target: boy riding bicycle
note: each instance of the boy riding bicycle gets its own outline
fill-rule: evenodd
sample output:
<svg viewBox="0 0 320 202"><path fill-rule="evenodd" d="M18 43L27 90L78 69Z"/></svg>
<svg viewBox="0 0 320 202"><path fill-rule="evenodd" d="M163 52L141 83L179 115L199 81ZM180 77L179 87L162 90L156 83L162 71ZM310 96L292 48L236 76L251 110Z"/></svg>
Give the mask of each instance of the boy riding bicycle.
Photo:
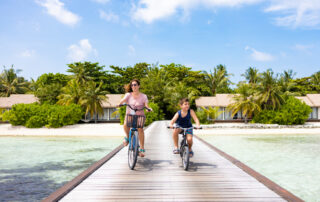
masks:
<svg viewBox="0 0 320 202"><path fill-rule="evenodd" d="M172 128L174 123L183 128L188 128L192 127L191 118L192 117L196 124L197 129L198 128L200 127L200 123L194 111L195 110L190 109L190 107L189 100L186 98L182 98L179 102L181 110L178 111L170 122L169 127ZM175 128L173 134L174 149L173 152L175 154L179 154L178 143L178 136L181 131L181 129L179 128ZM192 150L193 136L193 130L191 129L186 130L187 136L187 140L189 147L189 152L191 158L194 154Z"/></svg>

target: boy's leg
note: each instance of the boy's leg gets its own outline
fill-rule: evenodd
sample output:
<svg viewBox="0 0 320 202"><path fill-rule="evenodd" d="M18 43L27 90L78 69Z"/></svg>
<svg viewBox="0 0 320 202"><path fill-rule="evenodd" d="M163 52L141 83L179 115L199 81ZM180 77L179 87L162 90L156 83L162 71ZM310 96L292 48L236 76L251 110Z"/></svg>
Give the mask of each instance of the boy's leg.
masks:
<svg viewBox="0 0 320 202"><path fill-rule="evenodd" d="M179 152L178 141L179 137L179 133L181 129L176 128L175 130L174 128L173 135L174 148L173 152L174 154L178 154Z"/></svg>
<svg viewBox="0 0 320 202"><path fill-rule="evenodd" d="M173 135L173 140L175 149L178 149L178 137L180 130L181 129L177 128L175 130L174 128Z"/></svg>
<svg viewBox="0 0 320 202"><path fill-rule="evenodd" d="M187 135L187 140L189 149L189 153L190 157L193 157L193 153L194 154L192 149L193 141L193 130L191 129L189 129L186 131Z"/></svg>
<svg viewBox="0 0 320 202"><path fill-rule="evenodd" d="M187 134L187 140L189 148L189 151L192 151L193 137L193 135L191 134Z"/></svg>

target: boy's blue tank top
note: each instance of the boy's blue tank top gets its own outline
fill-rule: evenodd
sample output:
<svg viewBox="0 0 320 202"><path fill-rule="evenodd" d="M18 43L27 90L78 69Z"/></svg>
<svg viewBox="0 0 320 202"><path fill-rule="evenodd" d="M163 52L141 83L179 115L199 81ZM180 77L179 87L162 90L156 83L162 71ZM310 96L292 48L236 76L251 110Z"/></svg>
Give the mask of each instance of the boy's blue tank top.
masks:
<svg viewBox="0 0 320 202"><path fill-rule="evenodd" d="M178 111L179 116L176 122L176 124L183 128L187 128L192 127L191 118L190 109L189 109L187 114L186 116L182 118L181 114L181 110Z"/></svg>

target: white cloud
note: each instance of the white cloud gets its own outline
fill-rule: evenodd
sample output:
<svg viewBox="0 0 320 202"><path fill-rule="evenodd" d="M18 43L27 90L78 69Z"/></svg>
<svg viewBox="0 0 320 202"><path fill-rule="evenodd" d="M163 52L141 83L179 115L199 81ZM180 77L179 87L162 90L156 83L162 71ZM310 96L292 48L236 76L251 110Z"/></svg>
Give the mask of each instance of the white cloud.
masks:
<svg viewBox="0 0 320 202"><path fill-rule="evenodd" d="M312 27L310 28L316 27L320 25L320 0L271 0L271 5L264 10L267 12L274 12L278 13L283 16L275 18L275 24L281 26L296 28L297 27Z"/></svg>
<svg viewBox="0 0 320 202"><path fill-rule="evenodd" d="M135 20L139 21L143 21L146 23L152 23L153 21L169 17L177 13L178 10L183 10L184 16L188 16L189 11L195 7L202 6L206 8L225 7L229 7L240 6L246 4L252 4L263 1L261 0L196 0L198 1L192 0L139 0L137 5L133 4L133 9L132 7L133 12L132 17Z"/></svg>
<svg viewBox="0 0 320 202"><path fill-rule="evenodd" d="M64 7L64 3L63 3L58 0L36 0L37 3L47 9L47 13L55 18L62 23L67 25L72 26L76 24L80 21L80 17L70 11L65 8Z"/></svg>
<svg viewBox="0 0 320 202"><path fill-rule="evenodd" d="M109 2L111 0L91 0L98 3L105 4Z"/></svg>
<svg viewBox="0 0 320 202"><path fill-rule="evenodd" d="M315 46L311 45L307 45L297 44L292 48L299 51L309 52L308 51L308 50L313 48Z"/></svg>
<svg viewBox="0 0 320 202"><path fill-rule="evenodd" d="M25 58L29 58L35 56L35 50L24 50L24 51L20 53L20 56Z"/></svg>
<svg viewBox="0 0 320 202"><path fill-rule="evenodd" d="M274 60L274 56L271 55L271 54L258 51L255 49L248 46L246 46L245 49L247 51L251 51L251 56L254 60L259 61L265 62Z"/></svg>
<svg viewBox="0 0 320 202"><path fill-rule="evenodd" d="M129 56L134 56L136 52L135 48L131 45L128 46L129 51L129 53L128 51Z"/></svg>
<svg viewBox="0 0 320 202"><path fill-rule="evenodd" d="M119 16L114 14L111 12L107 13L101 10L99 11L100 15L100 18L105 20L109 22L119 22Z"/></svg>
<svg viewBox="0 0 320 202"><path fill-rule="evenodd" d="M88 39L81 39L78 44L74 44L69 46L68 49L69 53L68 54L68 58L72 61L76 62L81 61L86 59L92 54L97 55L97 51L94 49L92 47Z"/></svg>

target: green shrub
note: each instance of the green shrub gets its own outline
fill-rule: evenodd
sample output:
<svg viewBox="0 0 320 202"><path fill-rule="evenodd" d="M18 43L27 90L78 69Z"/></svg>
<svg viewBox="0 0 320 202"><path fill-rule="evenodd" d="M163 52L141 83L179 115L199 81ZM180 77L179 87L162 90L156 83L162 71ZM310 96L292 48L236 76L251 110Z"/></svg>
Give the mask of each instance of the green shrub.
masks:
<svg viewBox="0 0 320 202"><path fill-rule="evenodd" d="M285 104L282 106L280 110L276 115L274 119L274 122L281 125L291 125L304 124L312 110L308 105L298 99L294 97L289 97Z"/></svg>
<svg viewBox="0 0 320 202"><path fill-rule="evenodd" d="M45 126L50 127L55 127L53 128L61 127L65 125L71 125L76 123L82 118L83 114L82 108L78 105L72 104L68 106L53 105L45 104L41 105L34 103L36 104L21 104L13 105L12 109L8 111L3 114L3 120L8 121L13 125L22 125L31 128L37 128Z"/></svg>
<svg viewBox="0 0 320 202"><path fill-rule="evenodd" d="M28 128L40 128L45 125L45 119L44 121L43 117L37 116L38 115L30 117L26 123L25 127L26 126Z"/></svg>
<svg viewBox="0 0 320 202"><path fill-rule="evenodd" d="M272 124L274 123L274 118L276 115L276 111L272 110L262 110L261 112L253 117L252 122L255 123Z"/></svg>
<svg viewBox="0 0 320 202"><path fill-rule="evenodd" d="M151 107L153 111L151 112L145 112L146 116L145 126L147 126L153 122L153 121L162 120L164 119L164 115L162 111L158 105L156 103L150 102L149 105Z"/></svg>
<svg viewBox="0 0 320 202"><path fill-rule="evenodd" d="M203 109L198 109L196 112L196 114L201 124L208 124L209 122L207 114Z"/></svg>
<svg viewBox="0 0 320 202"><path fill-rule="evenodd" d="M254 116L253 121L253 122L257 123L274 124L287 125L291 125L304 124L312 110L308 105L296 98L292 96L287 99L285 104L277 111L269 110L262 110L258 115Z"/></svg>

